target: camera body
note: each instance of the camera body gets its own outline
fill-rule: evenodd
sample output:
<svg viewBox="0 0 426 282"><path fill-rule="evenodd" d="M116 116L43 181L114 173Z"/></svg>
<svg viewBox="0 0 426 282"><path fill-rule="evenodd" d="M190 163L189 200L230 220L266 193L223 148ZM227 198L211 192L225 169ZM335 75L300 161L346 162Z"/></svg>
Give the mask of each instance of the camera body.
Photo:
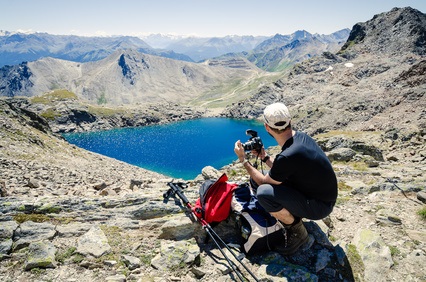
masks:
<svg viewBox="0 0 426 282"><path fill-rule="evenodd" d="M263 145L263 143L260 137L258 137L258 135L256 131L250 129L246 131L247 136L248 135L252 137L246 142L242 144L243 147L245 151L253 151L251 150L259 151L262 149Z"/></svg>

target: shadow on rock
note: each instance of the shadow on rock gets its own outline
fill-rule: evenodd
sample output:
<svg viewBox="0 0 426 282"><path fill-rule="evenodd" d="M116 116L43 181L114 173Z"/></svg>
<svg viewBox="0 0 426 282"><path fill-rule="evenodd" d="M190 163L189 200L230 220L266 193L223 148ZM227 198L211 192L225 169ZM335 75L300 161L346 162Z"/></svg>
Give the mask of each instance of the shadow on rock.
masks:
<svg viewBox="0 0 426 282"><path fill-rule="evenodd" d="M247 258L252 264L256 264L260 266L257 272L259 278L263 277L275 281L276 278L284 278L288 281L355 281L353 271L345 252L342 247L338 245L334 246L329 240L327 236L316 222L312 221L303 222L310 236L309 242L304 245L294 254L290 256L283 256L276 252L270 251L260 255L248 256ZM217 233L227 242L235 242L235 237L230 230L235 230L230 227L232 220L224 224L220 224L215 227Z"/></svg>
<svg viewBox="0 0 426 282"><path fill-rule="evenodd" d="M304 223L309 235L314 240L310 242L311 246L303 246L294 254L290 256L283 256L269 253L255 260L260 264L266 264L266 274L279 277L285 277L290 281L355 281L352 269L344 250L338 245L335 246L329 241L327 236L318 225L318 224L312 221L309 221Z"/></svg>

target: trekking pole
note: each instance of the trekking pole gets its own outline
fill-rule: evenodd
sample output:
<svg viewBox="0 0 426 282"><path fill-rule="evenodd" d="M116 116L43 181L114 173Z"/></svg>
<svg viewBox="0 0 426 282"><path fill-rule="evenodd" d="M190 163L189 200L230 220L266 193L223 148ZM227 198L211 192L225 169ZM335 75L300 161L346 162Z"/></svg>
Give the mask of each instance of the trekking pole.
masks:
<svg viewBox="0 0 426 282"><path fill-rule="evenodd" d="M214 242L223 256L225 258L232 269L236 274L240 280L240 281L244 282L245 281L240 272L234 264L228 257L222 249L219 244L214 237L210 232L209 228L205 228L206 231L210 237ZM202 226L205 227L207 226Z"/></svg>
<svg viewBox="0 0 426 282"><path fill-rule="evenodd" d="M187 198L183 193L182 187L186 187L186 183L177 183L169 182L168 185L170 189L162 195L166 200L171 196L177 195L182 200L184 204L196 217L199 222L213 241L214 241L216 245L233 270L237 275L241 281L244 281L243 278L232 262L224 252L220 246L216 239L218 239L227 249L233 256L245 269L255 280L257 282L259 281L255 275L249 270L247 266L245 266L233 251L229 247L212 228L204 219L197 216L193 210L192 206Z"/></svg>
<svg viewBox="0 0 426 282"><path fill-rule="evenodd" d="M163 196L166 199L170 197L171 196L178 195L178 196L183 202L186 207L192 212L192 207L189 201L185 195L183 193L183 189L182 191L181 187L186 187L186 184L182 183L177 183L169 182L168 185L171 189L164 193ZM240 280L240 281L244 282L243 278L232 262L223 251L222 249L214 237L210 232L208 223L203 220L202 219L197 217L198 220L209 235L215 243L218 248L232 269L236 274Z"/></svg>
<svg viewBox="0 0 426 282"><path fill-rule="evenodd" d="M222 243L233 256L244 268L253 278L256 282L260 282L259 281L255 275L250 271L246 265L242 263L242 262L234 252L221 238L211 227L207 222L207 226L206 228L210 230L210 232L214 234L218 240ZM211 238L213 238L212 234L209 234Z"/></svg>

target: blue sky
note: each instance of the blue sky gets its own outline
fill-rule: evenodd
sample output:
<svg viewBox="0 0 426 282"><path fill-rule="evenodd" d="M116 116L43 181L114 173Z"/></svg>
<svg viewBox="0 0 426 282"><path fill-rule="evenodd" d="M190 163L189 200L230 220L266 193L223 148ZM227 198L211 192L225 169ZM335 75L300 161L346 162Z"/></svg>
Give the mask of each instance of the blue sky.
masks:
<svg viewBox="0 0 426 282"><path fill-rule="evenodd" d="M355 23L369 20L376 14L388 11L394 7L403 7L410 6L426 14L426 0L355 0L349 1L337 0L221 0L41 0L0 0L0 30L11 31L28 31L47 32L53 34L100 35L138 35L155 33L205 36L246 35L259 35L290 34L297 30L304 29L311 33L329 34L344 28L351 28Z"/></svg>

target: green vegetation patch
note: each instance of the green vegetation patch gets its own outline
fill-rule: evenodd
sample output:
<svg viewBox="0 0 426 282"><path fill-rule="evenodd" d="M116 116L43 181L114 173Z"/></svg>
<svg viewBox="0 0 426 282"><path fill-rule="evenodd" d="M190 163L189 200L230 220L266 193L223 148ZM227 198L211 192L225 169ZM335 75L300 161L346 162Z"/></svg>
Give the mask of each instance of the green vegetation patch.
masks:
<svg viewBox="0 0 426 282"><path fill-rule="evenodd" d="M339 181L338 184L338 190L341 191L351 191L352 189L352 187L348 185L344 182L343 181Z"/></svg>
<svg viewBox="0 0 426 282"><path fill-rule="evenodd" d="M151 265L151 262L155 255L152 251L151 253L147 253L141 254L139 258L141 261L141 263L147 266Z"/></svg>
<svg viewBox="0 0 426 282"><path fill-rule="evenodd" d="M421 219L426 221L426 207L425 207L421 208L421 209L417 211L417 213L420 217Z"/></svg>
<svg viewBox="0 0 426 282"><path fill-rule="evenodd" d="M92 114L97 116L101 116L108 117L113 116L120 113L124 113L124 110L122 109L114 109L106 107L96 106L88 106L88 112Z"/></svg>
<svg viewBox="0 0 426 282"><path fill-rule="evenodd" d="M336 54L341 55L346 53L348 49L350 49L356 44L355 40L351 40L351 41L346 42L342 48L341 49L341 50Z"/></svg>
<svg viewBox="0 0 426 282"><path fill-rule="evenodd" d="M122 231L120 227L114 226L104 225L100 225L100 227L105 234L108 240L109 245L113 248L118 247L121 249L121 245L124 243L124 239L121 234Z"/></svg>
<svg viewBox="0 0 426 282"><path fill-rule="evenodd" d="M74 253L75 253L76 249L75 247L71 247L63 251L58 251L55 256L55 260L61 263L64 263L67 259L71 258Z"/></svg>
<svg viewBox="0 0 426 282"><path fill-rule="evenodd" d="M354 170L359 171L367 171L368 169L368 165L364 162L355 162L351 163L351 165L352 166Z"/></svg>
<svg viewBox="0 0 426 282"><path fill-rule="evenodd" d="M43 95L31 98L31 102L37 104L37 103L41 104L50 105L54 103L54 102L68 100L78 100L78 98L76 94L67 90L63 89L57 89Z"/></svg>
<svg viewBox="0 0 426 282"><path fill-rule="evenodd" d="M53 224L67 224L73 221L75 219L71 217L52 217L45 214L33 213L20 213L15 215L14 214L13 218L16 222L21 223L28 221L31 221L39 223L45 222L49 222Z"/></svg>
<svg viewBox="0 0 426 282"><path fill-rule="evenodd" d="M44 214L55 213L59 213L61 211L61 207L56 205L53 205L49 203L47 203L38 208L38 212Z"/></svg>
<svg viewBox="0 0 426 282"><path fill-rule="evenodd" d="M356 171L363 172L368 171L369 167L368 166L365 162L361 161L348 161L350 162L342 161L332 161L333 165L337 167L338 166L342 166L349 167ZM336 169L337 171L337 168Z"/></svg>
<svg viewBox="0 0 426 282"><path fill-rule="evenodd" d="M230 80L226 83L222 83L211 89L203 93L198 97L189 102L188 105L199 106L203 106L209 108L220 108L245 99L249 97L263 85L267 85L268 83L272 83L281 78L282 74L280 73L260 73L262 74L253 75L249 78L244 79L238 78Z"/></svg>
<svg viewBox="0 0 426 282"><path fill-rule="evenodd" d="M336 205L340 205L346 203L344 202L348 202L351 198L350 196L338 196L337 200L336 201Z"/></svg>
<svg viewBox="0 0 426 282"><path fill-rule="evenodd" d="M123 233L123 231L120 227L107 225L100 225L101 230L103 231L108 240L108 243L113 251L104 255L97 259L99 263L107 260L113 260L120 261L120 254L129 254L131 249L131 244L133 244L133 240Z"/></svg>
<svg viewBox="0 0 426 282"><path fill-rule="evenodd" d="M379 136L383 133L379 131L372 132L358 131L352 131L334 130L330 130L330 131L316 135L315 137L319 139L324 138L329 138L333 137L340 136L348 138L357 139L366 138L366 136L377 137Z"/></svg>
<svg viewBox="0 0 426 282"><path fill-rule="evenodd" d="M48 216L43 214L25 214L21 213L23 214L18 214L13 217L13 218L16 222L21 223L28 221L31 221L39 223L44 222L50 221L52 219Z"/></svg>
<svg viewBox="0 0 426 282"><path fill-rule="evenodd" d="M348 244L346 254L351 266L352 272L355 279L355 281L362 281L362 279L365 268L364 264L360 255L357 250L356 246L352 244Z"/></svg>
<svg viewBox="0 0 426 282"><path fill-rule="evenodd" d="M44 111L45 112L40 113L40 117L41 116L46 119L49 120L55 120L56 117L60 117L62 115L55 110L56 109L50 108Z"/></svg>
<svg viewBox="0 0 426 282"><path fill-rule="evenodd" d="M105 96L105 93L102 93L100 97L99 96L97 102L100 106L102 104L106 104L107 102L107 100Z"/></svg>
<svg viewBox="0 0 426 282"><path fill-rule="evenodd" d="M82 262L83 261L85 257L83 255L76 253L78 254L73 255L72 260L73 263L78 264Z"/></svg>
<svg viewBox="0 0 426 282"><path fill-rule="evenodd" d="M329 240L332 242L336 242L338 240L335 236L331 235L329 235Z"/></svg>
<svg viewBox="0 0 426 282"><path fill-rule="evenodd" d="M35 267L37 268L32 268L30 271L33 275L37 277L41 276L41 275L46 273L47 271L46 269Z"/></svg>
<svg viewBox="0 0 426 282"><path fill-rule="evenodd" d="M391 254L392 257L397 256L401 254L401 252L398 248L393 246L389 246L389 247Z"/></svg>
<svg viewBox="0 0 426 282"><path fill-rule="evenodd" d="M287 61L283 61L279 63L277 67L272 71L276 72L281 72L285 71L289 69L293 66L293 63L291 61L285 60Z"/></svg>

